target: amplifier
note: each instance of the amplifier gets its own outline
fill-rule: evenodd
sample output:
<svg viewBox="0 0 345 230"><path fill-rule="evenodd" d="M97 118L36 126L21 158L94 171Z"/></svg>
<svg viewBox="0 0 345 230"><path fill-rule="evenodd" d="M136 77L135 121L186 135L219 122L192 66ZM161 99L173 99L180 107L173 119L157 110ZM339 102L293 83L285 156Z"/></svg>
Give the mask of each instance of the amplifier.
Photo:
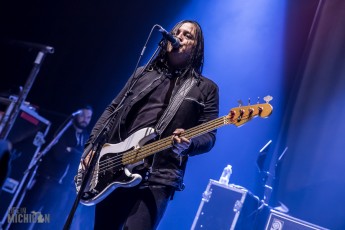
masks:
<svg viewBox="0 0 345 230"><path fill-rule="evenodd" d="M201 202L191 228L192 230L201 229L234 230L232 229L250 230L255 229L255 221L261 206L261 203L258 198L253 195L246 189L240 186L234 185L233 184L229 185L222 184L217 181L211 179L208 184L206 190L203 194Z"/></svg>
<svg viewBox="0 0 345 230"><path fill-rule="evenodd" d="M266 225L265 230L326 230L326 228L321 227L296 218L280 212L274 210L270 210L270 213L268 217Z"/></svg>
<svg viewBox="0 0 345 230"><path fill-rule="evenodd" d="M27 170L34 160L34 158L38 153L42 144L44 143L44 138L48 132L50 127L50 122L41 116L33 109L30 106L22 105L18 115L8 135L7 139L12 143L12 147L10 165L10 171L8 176L3 184L0 194L1 205L0 206L0 213L1 223L4 224L7 220L7 216L12 207L20 205L21 200L30 179L32 173ZM10 112L8 108L5 114L5 116Z"/></svg>

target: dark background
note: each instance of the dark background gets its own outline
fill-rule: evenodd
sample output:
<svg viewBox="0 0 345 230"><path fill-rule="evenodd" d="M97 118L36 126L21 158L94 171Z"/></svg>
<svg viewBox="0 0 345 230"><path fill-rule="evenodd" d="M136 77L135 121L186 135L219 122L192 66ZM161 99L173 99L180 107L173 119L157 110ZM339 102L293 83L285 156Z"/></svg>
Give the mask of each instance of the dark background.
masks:
<svg viewBox="0 0 345 230"><path fill-rule="evenodd" d="M98 115L105 106L124 84L128 77L128 73L132 72L152 26L158 22L163 25L170 21L170 17L179 11L185 1L176 1L169 9L164 1L151 1L147 2L133 1L124 1L120 3L112 1L93 2L67 1L52 2L40 1L29 2L25 1L12 1L1 4L2 50L2 57L1 90L3 94L9 93L14 94L18 93L19 86L23 86L29 74L38 51L37 49L27 49L13 45L8 45L7 42L23 41L47 45L55 48L55 53L47 56L27 99L30 103L39 107L41 113L45 111L69 114L85 103L92 105ZM147 48L155 46L158 42L157 32L154 39Z"/></svg>

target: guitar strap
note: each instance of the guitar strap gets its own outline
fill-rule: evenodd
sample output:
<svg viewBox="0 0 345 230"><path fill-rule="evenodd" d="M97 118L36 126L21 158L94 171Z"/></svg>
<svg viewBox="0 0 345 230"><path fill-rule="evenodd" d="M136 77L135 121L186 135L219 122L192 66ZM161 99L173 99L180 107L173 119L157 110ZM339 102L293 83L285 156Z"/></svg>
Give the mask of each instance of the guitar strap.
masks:
<svg viewBox="0 0 345 230"><path fill-rule="evenodd" d="M158 135L161 135L164 131L176 113L181 104L185 97L193 86L197 83L197 80L192 76L188 78L182 83L182 84L179 89L170 102L167 108L164 112L157 124L155 128L156 131Z"/></svg>

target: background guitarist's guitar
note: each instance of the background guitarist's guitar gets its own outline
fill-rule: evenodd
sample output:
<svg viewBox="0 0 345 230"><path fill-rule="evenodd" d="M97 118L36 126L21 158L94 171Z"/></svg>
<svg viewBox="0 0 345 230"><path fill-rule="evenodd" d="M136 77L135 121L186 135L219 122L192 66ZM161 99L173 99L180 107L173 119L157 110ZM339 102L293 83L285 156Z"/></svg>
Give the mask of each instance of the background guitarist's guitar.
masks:
<svg viewBox="0 0 345 230"><path fill-rule="evenodd" d="M142 163L144 158L166 149L172 147L172 136L171 136L146 144L156 136L154 128L143 128L130 136L121 143L113 144L107 143L103 145L96 162L95 166L92 170L90 178L82 194L80 202L85 205L94 205L106 198L112 191L119 187L132 187L140 183L142 178L139 174L135 174L131 172L134 167ZM269 116L272 112L272 106L268 103L273 98L267 95L264 99L267 103L242 106L231 109L229 114L199 125L185 131L183 136L190 139L211 131L225 125L232 124L240 126L258 116L264 118ZM84 175L83 164L80 162L76 179L76 188L79 192Z"/></svg>

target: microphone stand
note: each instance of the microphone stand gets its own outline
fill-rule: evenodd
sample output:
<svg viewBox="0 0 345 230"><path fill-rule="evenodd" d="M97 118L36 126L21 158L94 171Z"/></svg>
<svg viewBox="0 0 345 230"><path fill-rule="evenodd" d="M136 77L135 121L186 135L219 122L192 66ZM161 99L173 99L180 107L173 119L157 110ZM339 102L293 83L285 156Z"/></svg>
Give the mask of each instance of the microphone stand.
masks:
<svg viewBox="0 0 345 230"><path fill-rule="evenodd" d="M71 117L68 122L58 133L43 150L37 154L30 164L28 168L24 173L25 175L27 174L28 176L32 169L32 173L30 174L30 178L27 184L28 185L30 185L34 179L37 170L40 162L41 162L41 160L58 141L68 128L72 125L73 121L73 117ZM33 169L34 167L34 171Z"/></svg>
<svg viewBox="0 0 345 230"><path fill-rule="evenodd" d="M261 200L262 204L259 209L260 209L264 206L267 206L271 208L270 203L271 205L271 197L273 190L273 185L276 178L276 174L277 168L278 165L288 148L286 147L280 155L278 155L277 151L272 155L269 162L268 169L264 170L263 169L263 165L259 166L259 170L262 175L263 173L262 180L263 184L264 182L263 189L263 193L262 198ZM267 150L267 147L271 144L271 140L260 150L260 154Z"/></svg>
<svg viewBox="0 0 345 230"><path fill-rule="evenodd" d="M58 133L44 149L44 150L39 153L35 160L35 162L26 170L28 171L30 170L40 162L40 161L55 144L58 143L59 140L66 130L72 125L73 121L73 116L68 122Z"/></svg>
<svg viewBox="0 0 345 230"><path fill-rule="evenodd" d="M156 49L151 57L147 63L142 69L140 73L139 73L136 81L135 82L131 82L131 86L127 92L128 93L129 93L131 89L135 84L138 79L142 76L144 72L158 52L160 51L163 46L165 40L163 37L159 43L158 47ZM131 76L135 76L140 62L146 49L146 47L153 31L156 28L163 28L157 24L153 26L151 30L140 54L133 72Z"/></svg>
<svg viewBox="0 0 345 230"><path fill-rule="evenodd" d="M151 35L152 31L158 25L155 25L152 29L142 51L138 60L136 66L132 75L134 79L133 80L128 88L127 92L126 92L114 111L107 118L105 123L100 130L93 141L85 148L81 160L82 160L93 150L95 150L94 154L88 162L88 164L85 169L85 175L82 180L81 185L69 214L64 226L62 230L69 230L72 223L75 212L80 202L81 196L85 189L91 175L91 172L95 165L99 156L100 151L102 147L105 142L106 137L109 130L109 124L112 119L116 117L117 113L122 107L124 102L131 93L132 88L134 87L136 83L143 74L146 69L151 63L153 59L163 46L164 38L159 42L159 46L156 49L146 65L144 67L138 75L138 77L135 77L138 66L142 56L145 51L147 43Z"/></svg>
<svg viewBox="0 0 345 230"><path fill-rule="evenodd" d="M75 212L79 204L81 197L81 196L85 189L91 175L91 172L94 167L99 156L100 151L105 141L105 137L107 136L108 128L107 126L112 119L108 119L106 123L102 128L93 142L92 142L86 147L84 151L83 156L87 156L87 154L91 153L92 150L96 150L94 154L89 161L87 167L86 165L85 172L86 172L84 177L82 180L81 185L74 202L63 228L65 230L69 230L72 223ZM112 113L109 117L110 118L116 113ZM82 162L84 158L82 156L81 160Z"/></svg>
<svg viewBox="0 0 345 230"><path fill-rule="evenodd" d="M285 147L285 148L281 154L279 155L278 156L277 151L272 158L270 166L268 173L267 171L268 176L265 182L266 182L264 186L264 202L266 202L268 204L272 203L271 202L271 197L273 189L273 184L276 178L276 175L277 167L282 158L285 154L288 149L288 147Z"/></svg>
<svg viewBox="0 0 345 230"><path fill-rule="evenodd" d="M3 128L0 132L0 139L6 139L8 136L19 113L20 113L20 109L28 94L31 89L34 82L38 73L39 72L43 61L46 55L46 54L50 54L54 53L54 48L52 47L39 44L25 42L19 41L14 41L16 42L11 42L15 45L16 45L29 48L34 48L39 49L39 51L34 62L34 65L31 71L23 89L20 93L18 98L15 103L13 110L9 113L9 118L6 122Z"/></svg>

